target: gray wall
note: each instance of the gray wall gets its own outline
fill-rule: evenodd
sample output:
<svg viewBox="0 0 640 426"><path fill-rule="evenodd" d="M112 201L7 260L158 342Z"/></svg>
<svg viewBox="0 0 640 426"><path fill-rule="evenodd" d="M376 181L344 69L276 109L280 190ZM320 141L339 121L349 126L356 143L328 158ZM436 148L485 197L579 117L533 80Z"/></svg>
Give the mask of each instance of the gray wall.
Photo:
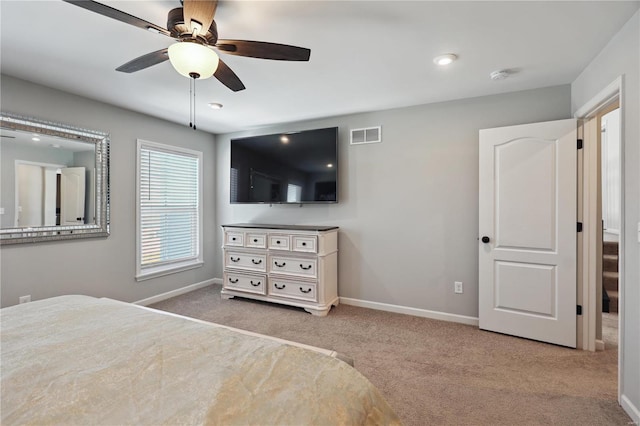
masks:
<svg viewBox="0 0 640 426"><path fill-rule="evenodd" d="M17 304L19 296L30 294L34 300L65 294L83 294L108 297L126 301L134 301L214 278L214 258L220 255L215 246L214 200L215 196L214 175L215 152L213 135L193 131L186 127L3 75L1 80L2 102L1 107L3 111L26 115L80 127L109 132L111 136L111 235L105 239L89 239L64 242L2 246L0 253L1 270L0 279L1 306ZM204 152L204 267L141 282L135 282L135 186L136 138L186 147Z"/></svg>
<svg viewBox="0 0 640 426"><path fill-rule="evenodd" d="M572 84L571 93L573 111L579 109L619 76L624 77L624 91L622 95L623 121L622 131L624 203L624 242L622 262L625 266L624 279L624 296L622 310L624 317L624 342L621 348L624 373L622 384L622 392L623 406L634 405L636 412L636 422L640 416L640 252L639 244L640 204L640 12L636 12L632 18Z"/></svg>
<svg viewBox="0 0 640 426"><path fill-rule="evenodd" d="M216 136L216 223L223 224L241 222L339 225L339 296L476 317L478 313L478 129L568 118L570 114L570 86L561 86L471 99L281 125L252 131ZM230 205L229 198L230 138L333 126L339 126L339 203L332 205L307 205L303 207L283 205ZM348 129L382 125L383 143L350 146ZM464 295L454 294L453 281L464 282ZM222 277L221 255L217 253L215 267L216 277ZM221 245L221 231L217 229L216 248Z"/></svg>

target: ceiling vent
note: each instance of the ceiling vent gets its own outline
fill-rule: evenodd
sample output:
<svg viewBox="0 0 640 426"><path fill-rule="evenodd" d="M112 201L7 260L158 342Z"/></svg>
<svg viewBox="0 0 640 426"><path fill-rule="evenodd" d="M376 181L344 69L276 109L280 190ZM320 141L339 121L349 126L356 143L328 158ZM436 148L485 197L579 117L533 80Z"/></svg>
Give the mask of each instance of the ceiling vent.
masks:
<svg viewBox="0 0 640 426"><path fill-rule="evenodd" d="M351 135L351 139L350 143L353 145L365 144L374 143L381 143L381 126L376 126L378 127L373 127L357 129L351 129L350 133Z"/></svg>

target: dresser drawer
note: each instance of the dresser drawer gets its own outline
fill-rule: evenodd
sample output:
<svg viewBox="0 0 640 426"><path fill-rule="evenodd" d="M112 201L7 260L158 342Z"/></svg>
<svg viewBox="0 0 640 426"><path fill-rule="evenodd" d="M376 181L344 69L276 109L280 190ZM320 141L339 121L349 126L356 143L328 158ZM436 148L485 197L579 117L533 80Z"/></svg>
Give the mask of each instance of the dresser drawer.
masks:
<svg viewBox="0 0 640 426"><path fill-rule="evenodd" d="M224 272L224 287L230 289L266 295L267 284L266 277L265 275L248 275L230 272Z"/></svg>
<svg viewBox="0 0 640 426"><path fill-rule="evenodd" d="M231 268L249 270L264 272L266 271L266 266L267 258L265 254L260 254L237 251L225 251L225 268Z"/></svg>
<svg viewBox="0 0 640 426"><path fill-rule="evenodd" d="M225 233L225 238L224 245L227 246L235 246L242 247L244 244L244 233L242 232L232 231L228 231L226 232Z"/></svg>
<svg viewBox="0 0 640 426"><path fill-rule="evenodd" d="M290 250L290 239L289 235L270 234L268 237L268 248L272 250Z"/></svg>
<svg viewBox="0 0 640 426"><path fill-rule="evenodd" d="M280 297L291 298L312 301L317 301L316 283L299 282L291 280L282 280L271 277L269 279L269 295Z"/></svg>
<svg viewBox="0 0 640 426"><path fill-rule="evenodd" d="M267 238L266 234L258 233L247 233L246 235L245 246L249 248L259 248L263 249L266 248L266 244Z"/></svg>
<svg viewBox="0 0 640 426"><path fill-rule="evenodd" d="M272 273L315 278L317 277L317 259L298 258L283 256L271 256L270 261L269 272Z"/></svg>
<svg viewBox="0 0 640 426"><path fill-rule="evenodd" d="M317 239L315 236L311 236L293 235L292 238L292 250L299 252L304 252L317 253Z"/></svg>

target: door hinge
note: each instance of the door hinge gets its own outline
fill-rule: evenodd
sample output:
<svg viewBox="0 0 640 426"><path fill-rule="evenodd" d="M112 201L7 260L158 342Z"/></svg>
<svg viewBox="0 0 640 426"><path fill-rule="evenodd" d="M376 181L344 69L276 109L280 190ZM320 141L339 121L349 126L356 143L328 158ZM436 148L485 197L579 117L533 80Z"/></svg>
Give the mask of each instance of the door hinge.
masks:
<svg viewBox="0 0 640 426"><path fill-rule="evenodd" d="M583 139L577 139L577 148L578 150L583 149Z"/></svg>
<svg viewBox="0 0 640 426"><path fill-rule="evenodd" d="M582 315L582 307L581 305L577 305L577 315Z"/></svg>
<svg viewBox="0 0 640 426"><path fill-rule="evenodd" d="M577 222L577 232L579 233L583 231L583 223L581 222Z"/></svg>

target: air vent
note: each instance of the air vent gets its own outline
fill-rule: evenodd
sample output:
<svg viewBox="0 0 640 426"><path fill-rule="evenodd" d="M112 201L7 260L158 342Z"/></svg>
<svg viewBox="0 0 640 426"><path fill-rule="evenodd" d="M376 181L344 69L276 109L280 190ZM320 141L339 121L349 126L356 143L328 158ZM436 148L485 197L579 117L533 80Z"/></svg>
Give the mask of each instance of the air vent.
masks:
<svg viewBox="0 0 640 426"><path fill-rule="evenodd" d="M350 143L353 145L366 144L373 143L377 143L381 142L381 126L376 126L378 127L373 127L357 129L351 129L351 139Z"/></svg>

